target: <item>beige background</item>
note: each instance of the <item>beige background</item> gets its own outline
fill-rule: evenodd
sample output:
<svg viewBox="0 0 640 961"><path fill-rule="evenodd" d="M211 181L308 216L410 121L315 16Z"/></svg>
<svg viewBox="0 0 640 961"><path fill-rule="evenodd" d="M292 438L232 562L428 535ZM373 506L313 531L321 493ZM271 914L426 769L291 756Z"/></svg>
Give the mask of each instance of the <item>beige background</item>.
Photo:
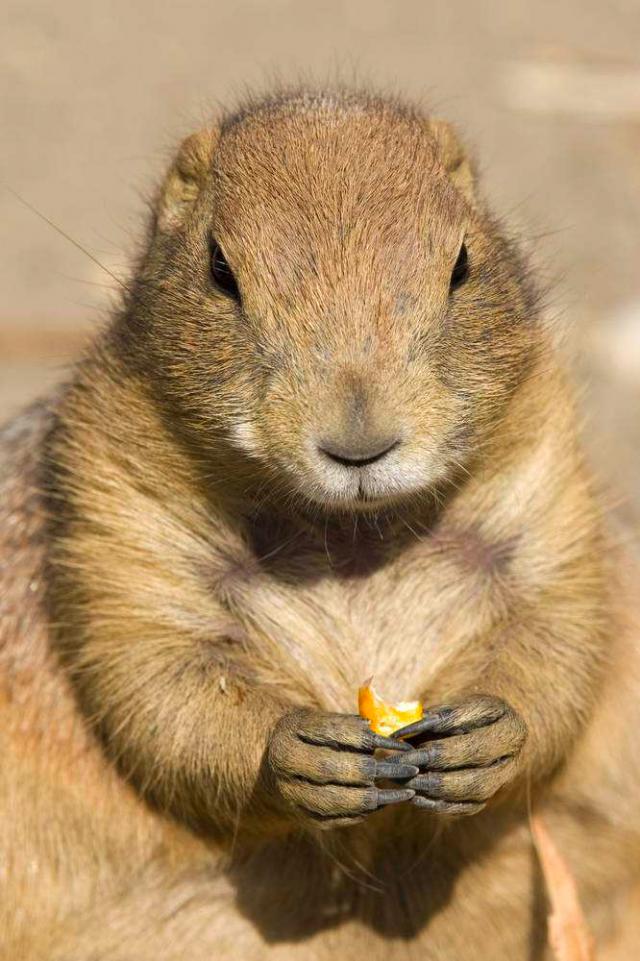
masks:
<svg viewBox="0 0 640 961"><path fill-rule="evenodd" d="M328 0L321 2L254 0L169 3L158 0L42 3L4 0L0 14L0 293L0 416L5 417L62 375L64 365L104 316L113 282L93 262L23 206L7 188L18 192L112 270L123 273L139 232L146 194L157 178L176 140L249 85L261 87L272 77L352 75L417 96L462 126L481 159L487 190L499 212L514 221L554 284L548 308L564 322L585 390L586 433L604 477L614 474L624 512L640 519L640 385L640 0L526 0L421 2L417 0Z"/></svg>

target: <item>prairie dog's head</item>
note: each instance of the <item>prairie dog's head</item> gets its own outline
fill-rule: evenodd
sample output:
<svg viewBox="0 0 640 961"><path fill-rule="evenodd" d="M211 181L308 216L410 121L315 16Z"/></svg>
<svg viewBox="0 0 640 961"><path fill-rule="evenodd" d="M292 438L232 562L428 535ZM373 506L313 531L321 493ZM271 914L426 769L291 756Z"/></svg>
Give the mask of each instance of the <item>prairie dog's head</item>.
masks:
<svg viewBox="0 0 640 961"><path fill-rule="evenodd" d="M157 388L180 413L204 450L225 442L274 483L328 509L374 509L434 488L465 463L498 420L528 368L534 341L530 297L517 259L477 200L469 162L452 128L390 101L352 94L293 94L261 102L184 142L159 196L150 248L140 276L139 341Z"/></svg>

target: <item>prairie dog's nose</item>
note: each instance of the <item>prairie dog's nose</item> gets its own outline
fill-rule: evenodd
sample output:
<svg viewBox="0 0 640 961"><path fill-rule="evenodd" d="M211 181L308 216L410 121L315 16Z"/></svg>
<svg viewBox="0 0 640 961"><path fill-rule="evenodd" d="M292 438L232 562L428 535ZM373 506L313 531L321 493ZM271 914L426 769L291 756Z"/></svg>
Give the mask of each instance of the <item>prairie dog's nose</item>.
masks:
<svg viewBox="0 0 640 961"><path fill-rule="evenodd" d="M397 437L377 441L366 444L349 446L329 440L321 441L318 448L320 452L333 461L348 467L363 467L381 460L401 443Z"/></svg>

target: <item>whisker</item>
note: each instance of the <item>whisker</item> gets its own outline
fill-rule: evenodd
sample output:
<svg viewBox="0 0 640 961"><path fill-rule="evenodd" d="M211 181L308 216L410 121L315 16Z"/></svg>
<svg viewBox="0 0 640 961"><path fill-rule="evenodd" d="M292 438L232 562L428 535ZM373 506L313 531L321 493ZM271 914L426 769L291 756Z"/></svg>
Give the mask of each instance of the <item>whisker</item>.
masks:
<svg viewBox="0 0 640 961"><path fill-rule="evenodd" d="M47 224L76 248L83 253L96 265L115 281L120 287L128 293L132 292L127 284L104 264L70 235L53 221L23 197L11 187L5 184L5 188L25 207Z"/></svg>

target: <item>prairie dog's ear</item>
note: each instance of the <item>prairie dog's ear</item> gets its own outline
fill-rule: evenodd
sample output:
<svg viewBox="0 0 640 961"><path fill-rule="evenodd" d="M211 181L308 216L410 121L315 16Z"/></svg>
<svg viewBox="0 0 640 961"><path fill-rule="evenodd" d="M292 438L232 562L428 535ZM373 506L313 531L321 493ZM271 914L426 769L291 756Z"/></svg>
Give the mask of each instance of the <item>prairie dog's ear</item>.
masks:
<svg viewBox="0 0 640 961"><path fill-rule="evenodd" d="M207 129L191 135L184 140L166 176L160 191L158 202L157 221L158 230L169 231L182 225L196 201L212 165L215 146L218 139L218 129Z"/></svg>
<svg viewBox="0 0 640 961"><path fill-rule="evenodd" d="M459 138L455 127L447 121L432 118L429 122L429 129L436 142L440 159L454 184L468 201L473 204L475 199L475 181L470 159L463 144Z"/></svg>

